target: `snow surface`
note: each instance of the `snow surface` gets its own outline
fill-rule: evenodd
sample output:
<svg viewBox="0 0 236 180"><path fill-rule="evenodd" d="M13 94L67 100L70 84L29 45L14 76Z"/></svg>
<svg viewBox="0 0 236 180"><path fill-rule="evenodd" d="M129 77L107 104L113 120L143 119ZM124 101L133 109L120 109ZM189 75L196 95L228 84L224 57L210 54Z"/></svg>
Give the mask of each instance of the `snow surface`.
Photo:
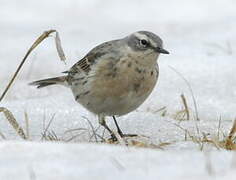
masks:
<svg viewBox="0 0 236 180"><path fill-rule="evenodd" d="M31 54L13 87L10 90L0 106L7 107L14 115L19 123L25 128L24 111L29 115L30 140L40 141L43 126L55 115L49 130L53 130L60 138L67 139L74 134L65 134L66 130L78 128L89 128L90 132L86 132L78 137L71 143L50 143L22 142L2 114L0 116L0 131L9 141L0 141L0 180L21 179L96 179L206 179L235 179L236 175L235 164L236 159L232 152L218 151L213 146L206 147L206 153L199 151L199 145L189 141L184 141L185 132L173 124L179 122L172 117L183 108L180 96L183 92L192 111L191 118L194 114L194 108L189 88L185 82L171 67L175 69L187 79L191 86L197 102L200 120L197 124L201 132L208 133L212 136L216 135L219 121L221 118L221 131L227 134L236 115L236 78L235 73L236 65L235 61L236 45L236 0L167 0L163 1L151 0L147 1L137 0L121 1L103 0L70 0L33 1L25 0L0 0L0 93L4 90L10 78L27 50L35 39L44 31L50 29L55 29L59 31L64 49L68 59L66 65L60 62L56 52L53 39L47 39ZM146 102L136 111L119 118L119 124L124 132L141 134L147 136L149 141L155 144L169 141L171 145L164 147L164 151L160 150L138 149L101 144L88 144L91 133L91 128L85 118L89 119L95 128L99 127L96 117L74 102L72 94L69 90L63 87L51 87L39 90L27 85L30 81L59 75L70 67L87 53L94 46L105 41L122 37L139 30L147 30L157 33L164 40L165 48L172 54L159 56L160 76L157 86ZM180 122L181 127L196 135L196 122L192 120ZM158 110L165 106L168 114L164 118ZM207 169L208 160L212 166L213 172ZM113 122L108 120L108 125L115 129ZM104 130L100 128L97 133L102 134Z"/></svg>
<svg viewBox="0 0 236 180"><path fill-rule="evenodd" d="M94 144L70 144L40 143L21 143L7 142L0 145L0 163L1 179L49 179L64 180L68 179L72 180L85 179L96 179L100 180L116 179L114 180L131 179L139 180L146 179L189 179L191 180L204 179L209 172L207 171L208 161L212 164L212 170L215 175L208 179L220 179L224 178L228 180L235 179L233 176L235 172L235 164L232 163L233 153L227 152L212 152L208 154L205 154L198 151L187 151L183 153L178 151L160 151L144 149L137 149L125 147L119 147L104 145L103 146Z"/></svg>

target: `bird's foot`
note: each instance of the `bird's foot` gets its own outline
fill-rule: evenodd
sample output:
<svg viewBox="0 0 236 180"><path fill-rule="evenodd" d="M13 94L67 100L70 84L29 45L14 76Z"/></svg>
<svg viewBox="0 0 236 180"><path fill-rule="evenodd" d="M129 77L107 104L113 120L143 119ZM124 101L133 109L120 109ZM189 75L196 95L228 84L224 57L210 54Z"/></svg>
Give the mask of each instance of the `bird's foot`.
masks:
<svg viewBox="0 0 236 180"><path fill-rule="evenodd" d="M114 143L119 141L117 140L119 139L118 136L117 138L115 134L111 134L111 136L108 140L108 142ZM120 138L131 137L136 137L139 135L135 134L122 134L124 133L121 134L119 133Z"/></svg>
<svg viewBox="0 0 236 180"><path fill-rule="evenodd" d="M114 143L118 142L118 138L114 135L116 134L111 134L110 138L106 141L109 143Z"/></svg>
<svg viewBox="0 0 236 180"><path fill-rule="evenodd" d="M119 136L123 137L121 138L126 137L137 137L139 135L135 134L123 134Z"/></svg>
<svg viewBox="0 0 236 180"><path fill-rule="evenodd" d="M119 128L118 131L118 135L119 133L120 137L124 138L122 137L137 137L139 135L135 134L124 134Z"/></svg>

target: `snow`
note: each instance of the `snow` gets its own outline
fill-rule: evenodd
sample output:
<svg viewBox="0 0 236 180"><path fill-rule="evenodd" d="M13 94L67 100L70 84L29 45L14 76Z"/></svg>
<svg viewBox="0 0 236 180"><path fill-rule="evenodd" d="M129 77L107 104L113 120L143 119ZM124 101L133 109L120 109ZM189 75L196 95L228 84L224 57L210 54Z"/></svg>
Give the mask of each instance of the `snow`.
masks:
<svg viewBox="0 0 236 180"><path fill-rule="evenodd" d="M35 39L44 31L50 29L55 29L59 31L61 39L67 58L67 64L60 62L56 50L53 38L47 39L31 54L14 84L0 105L9 109L24 129L26 125L24 111L28 113L30 141L26 142L22 141L6 120L4 116L0 113L0 131L7 139L0 142L0 180L20 179L43 179L47 180L56 179L145 179L235 179L235 169L236 155L232 152L220 150L211 145L204 146L204 152L200 151L199 144L184 140L185 132L174 124L176 123L198 137L197 129L213 138L217 135L219 120L221 118L221 132L227 135L235 117L236 99L235 53L236 41L236 0L181 0L177 1L169 0L161 1L153 0L145 1L139 0L121 1L102 0L73 0L69 1L61 0L42 1L14 0L10 1L1 0L0 13L0 63L0 93L4 90L10 78L27 50ZM48 77L56 76L70 67L88 52L94 46L105 41L122 37L139 30L148 30L158 34L164 41L165 48L172 53L168 55L161 55L159 59L160 75L157 86L146 102L136 111L118 118L118 122L124 132L144 135L143 139L157 145L163 142L172 143L162 149L135 148L88 142L92 132L91 128L86 118L90 121L95 128L99 128L97 134L102 134L103 130L98 124L96 117L74 102L71 91L63 87L51 87L39 90L27 85L31 81ZM59 138L66 140L77 133L64 133L68 130L78 128L85 128L91 130L85 132L69 143L39 142L44 128L53 116L54 118L48 130L55 132ZM183 106L180 96L183 92L191 109L191 121L178 121L173 117ZM200 119L199 123L192 120L195 113L190 91L186 83L172 68L181 73L191 86L196 100ZM167 113L164 117L158 110L165 106ZM108 120L109 127L115 129L113 122Z"/></svg>
<svg viewBox="0 0 236 180"><path fill-rule="evenodd" d="M127 178L140 180L145 179L204 179L208 173L209 179L219 179L224 178L229 180L234 179L232 175L236 171L231 163L234 154L229 152L214 152L207 154L202 153L198 151L187 151L180 156L179 151L160 151L145 149L139 149L124 147L119 147L104 145L103 146L94 144L71 144L39 143L29 142L25 143L13 142L6 142L0 145L1 159L0 163L1 179L28 179L31 177L35 177L35 179L55 179L60 180L69 179L73 180L80 179L127 179ZM211 164L212 171L207 169L208 163ZM211 177L211 173L215 175ZM216 177L221 176L221 178Z"/></svg>

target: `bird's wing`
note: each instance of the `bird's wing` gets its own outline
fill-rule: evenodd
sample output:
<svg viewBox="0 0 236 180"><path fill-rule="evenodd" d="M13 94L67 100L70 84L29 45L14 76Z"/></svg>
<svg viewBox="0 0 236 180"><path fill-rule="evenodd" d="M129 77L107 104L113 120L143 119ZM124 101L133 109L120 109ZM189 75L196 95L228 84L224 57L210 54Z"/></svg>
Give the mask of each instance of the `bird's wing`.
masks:
<svg viewBox="0 0 236 180"><path fill-rule="evenodd" d="M65 71L64 73L72 74L77 73L88 74L93 67L93 65L97 63L97 61L103 58L100 58L107 55L111 52L114 51L116 44L119 43L118 40L114 40L112 41L106 42L101 44L97 46L88 53L87 55L72 66L69 71Z"/></svg>

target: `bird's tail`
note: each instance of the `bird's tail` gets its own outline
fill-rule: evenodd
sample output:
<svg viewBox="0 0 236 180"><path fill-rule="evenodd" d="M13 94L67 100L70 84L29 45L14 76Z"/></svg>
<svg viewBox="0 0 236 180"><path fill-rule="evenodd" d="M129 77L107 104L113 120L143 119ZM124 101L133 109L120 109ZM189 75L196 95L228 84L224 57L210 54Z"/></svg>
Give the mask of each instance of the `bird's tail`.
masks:
<svg viewBox="0 0 236 180"><path fill-rule="evenodd" d="M62 85L67 86L67 76L62 76L58 77L45 79L40 80L29 83L29 85L37 86L37 88L41 88L51 85Z"/></svg>

